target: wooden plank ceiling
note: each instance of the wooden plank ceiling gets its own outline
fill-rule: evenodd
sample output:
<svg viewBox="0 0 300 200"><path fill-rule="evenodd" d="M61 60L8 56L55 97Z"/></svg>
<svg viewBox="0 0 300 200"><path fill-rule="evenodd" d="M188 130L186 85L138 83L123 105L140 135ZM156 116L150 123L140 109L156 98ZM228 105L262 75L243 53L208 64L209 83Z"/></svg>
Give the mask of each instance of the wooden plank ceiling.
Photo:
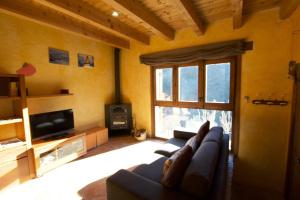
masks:
<svg viewBox="0 0 300 200"><path fill-rule="evenodd" d="M150 37L157 34L168 40L173 40L177 31L186 28L192 28L197 34L201 35L205 34L206 27L211 23L217 20L228 18L232 18L233 22L233 28L237 29L242 27L244 23L244 16L251 15L256 12L268 9L279 8L279 17L283 20L289 17L296 9L299 4L300 0L12 0L0 0L0 9L15 14L24 16L32 20L89 37L106 43L115 47L126 48L130 48L130 40L134 40L146 45L150 45ZM118 17L111 16L114 11L117 11Z"/></svg>

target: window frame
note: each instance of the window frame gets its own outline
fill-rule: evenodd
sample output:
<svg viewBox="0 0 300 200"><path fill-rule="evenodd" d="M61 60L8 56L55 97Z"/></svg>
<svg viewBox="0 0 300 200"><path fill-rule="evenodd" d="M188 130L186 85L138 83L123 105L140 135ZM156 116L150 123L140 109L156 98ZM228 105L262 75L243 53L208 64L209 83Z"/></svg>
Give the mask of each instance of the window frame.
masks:
<svg viewBox="0 0 300 200"><path fill-rule="evenodd" d="M197 62L186 64L178 65L174 66L176 69L176 75L175 73L176 79L175 81L176 87L175 86L176 92L176 98L177 102L175 102L176 106L176 107L185 108L196 108L203 107L203 89L201 86L201 80L203 77L204 76L202 68L201 69L202 62L200 61L201 62ZM185 67L190 67L193 66L198 66L198 93L197 102L179 101L179 77L178 68Z"/></svg>
<svg viewBox="0 0 300 200"><path fill-rule="evenodd" d="M222 59L206 60L201 60L197 62L190 63L178 65L169 65L151 66L151 85L152 89L151 93L153 98L152 99L152 105L153 103L152 110L153 110L155 106L171 107L188 108L215 110L233 111L234 107L235 93L235 86L236 76L235 78L236 70L236 61L235 57L230 57ZM217 64L220 63L230 63L230 88L229 103L206 103L205 101L206 93L205 95L206 89L206 64ZM179 101L179 93L178 89L179 85L179 78L178 67L185 67L194 66L198 64L198 102L189 102ZM162 69L165 68L172 68L172 100L168 101L156 100L156 69Z"/></svg>
<svg viewBox="0 0 300 200"><path fill-rule="evenodd" d="M235 91L235 81L236 77L235 76L236 72L236 68L235 59L231 58L226 58L222 59L208 60L204 61L203 69L204 67L203 88L203 94L204 109L211 110L218 110L233 111L234 107ZM206 92L206 64L218 64L221 63L230 63L230 86L229 103L207 103L205 102Z"/></svg>
<svg viewBox="0 0 300 200"><path fill-rule="evenodd" d="M176 98L177 103L173 102L156 101L155 74L155 69L162 68L168 68L172 67L176 69L176 73L173 69L173 81L175 76L179 77L178 76L178 65L170 65L150 66L150 83L151 105L151 137L160 138L155 135L155 106L172 107L187 108L191 108L213 110L217 110L232 111L232 129L231 136L232 140L231 145L231 151L237 156L239 149L239 130L240 108L241 86L241 60L242 60L241 56L233 56L222 59L206 60L199 60L198 62L181 65L179 66L188 66L193 64L198 63L200 72L198 82L198 96L200 96L201 103L185 102L178 103ZM204 93L205 91L205 63L213 63L211 62L219 63L226 61L230 61L231 65L230 90L230 100L228 105L218 104L204 103L205 99ZM173 95L178 95L177 83L177 79L175 79L175 86L172 87L173 91ZM202 88L200 85L201 83L200 78L203 82Z"/></svg>
<svg viewBox="0 0 300 200"><path fill-rule="evenodd" d="M151 76L153 80L151 84L153 88L152 92L153 100L155 104L155 107L157 103L158 104L161 106L166 106L166 107L170 106L174 106L174 101L176 101L175 96L174 77L175 74L173 66L167 65L163 65L165 66L161 66L151 67ZM156 97L157 97L156 94L156 69L165 69L167 68L172 68L172 99L171 101L157 100Z"/></svg>

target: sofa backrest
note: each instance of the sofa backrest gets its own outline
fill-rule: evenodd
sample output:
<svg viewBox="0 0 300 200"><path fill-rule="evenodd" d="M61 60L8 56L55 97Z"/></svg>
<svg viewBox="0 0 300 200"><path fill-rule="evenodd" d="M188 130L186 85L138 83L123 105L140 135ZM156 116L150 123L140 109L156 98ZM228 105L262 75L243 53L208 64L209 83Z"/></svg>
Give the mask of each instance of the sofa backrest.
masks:
<svg viewBox="0 0 300 200"><path fill-rule="evenodd" d="M180 189L184 192L197 198L202 198L207 196L213 182L214 176L218 163L219 156L221 145L222 147L223 129L220 127L213 127L205 137L202 142L200 146L195 153L192 159L188 168L185 173Z"/></svg>
<svg viewBox="0 0 300 200"><path fill-rule="evenodd" d="M211 128L209 132L205 137L202 142L205 143L203 142L207 142L209 141L218 143L219 146L223 145L222 144L223 132L223 128L221 127L215 127Z"/></svg>

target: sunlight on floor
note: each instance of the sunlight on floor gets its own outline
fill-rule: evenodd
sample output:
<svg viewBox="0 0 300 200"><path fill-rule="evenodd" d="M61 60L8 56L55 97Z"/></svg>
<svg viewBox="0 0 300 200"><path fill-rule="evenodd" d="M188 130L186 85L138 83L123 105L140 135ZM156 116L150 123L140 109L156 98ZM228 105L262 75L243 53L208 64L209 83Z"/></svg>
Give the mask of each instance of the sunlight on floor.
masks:
<svg viewBox="0 0 300 200"><path fill-rule="evenodd" d="M91 183L104 178L116 172L120 169L127 169L143 163L149 163L161 157L160 155L153 152L163 144L151 141L142 142L100 154L85 158L66 164L51 171L39 178L31 180L21 185L0 192L0 199L6 199L10 200L19 199L42 200L54 199L56 200L83 199L77 192L86 186Z"/></svg>

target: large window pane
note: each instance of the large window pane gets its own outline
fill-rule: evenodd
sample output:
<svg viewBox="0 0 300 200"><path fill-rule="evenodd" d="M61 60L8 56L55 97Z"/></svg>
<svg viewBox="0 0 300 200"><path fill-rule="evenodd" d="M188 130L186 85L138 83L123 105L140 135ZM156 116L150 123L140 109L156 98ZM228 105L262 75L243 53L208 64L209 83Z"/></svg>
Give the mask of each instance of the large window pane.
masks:
<svg viewBox="0 0 300 200"><path fill-rule="evenodd" d="M189 67L179 67L178 70L179 91L179 101L186 102L197 102L198 100L198 66L191 66Z"/></svg>
<svg viewBox="0 0 300 200"><path fill-rule="evenodd" d="M232 126L232 111L220 111L214 110L194 109L185 108L167 107L163 107L155 106L155 134L157 137L168 138L166 139L173 137L173 130L180 130L193 132L197 132L201 125L208 120L210 121L210 127L218 126L222 126L225 133L231 134Z"/></svg>
<svg viewBox="0 0 300 200"><path fill-rule="evenodd" d="M162 69L156 69L156 100L165 101L171 101L172 99L172 76L173 73L172 68L164 68Z"/></svg>
<svg viewBox="0 0 300 200"><path fill-rule="evenodd" d="M230 63L220 63L218 64L207 64L206 67L206 93L205 102L208 103L229 103L230 95Z"/></svg>

